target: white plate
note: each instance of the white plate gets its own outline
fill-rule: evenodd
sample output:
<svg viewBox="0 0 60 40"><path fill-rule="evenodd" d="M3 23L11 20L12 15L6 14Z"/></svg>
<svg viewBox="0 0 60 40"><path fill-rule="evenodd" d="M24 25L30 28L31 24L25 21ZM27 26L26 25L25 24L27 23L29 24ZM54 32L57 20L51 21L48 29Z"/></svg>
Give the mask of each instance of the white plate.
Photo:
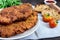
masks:
<svg viewBox="0 0 60 40"><path fill-rule="evenodd" d="M38 32L38 36L41 40L42 38L46 38L59 37L60 35L60 20L58 21L58 25L54 28L50 28L49 25L49 23L46 23L42 21L42 18L40 13L39 16L39 25L40 26L37 31L36 29L37 34Z"/></svg>

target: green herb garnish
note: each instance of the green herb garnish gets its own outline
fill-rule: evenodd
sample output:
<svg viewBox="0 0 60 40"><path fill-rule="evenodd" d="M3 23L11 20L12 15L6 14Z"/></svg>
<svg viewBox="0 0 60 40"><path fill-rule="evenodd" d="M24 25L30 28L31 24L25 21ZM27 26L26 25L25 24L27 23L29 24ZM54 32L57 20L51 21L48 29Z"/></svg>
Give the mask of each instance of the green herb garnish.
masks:
<svg viewBox="0 0 60 40"><path fill-rule="evenodd" d="M18 5L22 3L21 0L0 0L0 8L4 8L12 6L14 6Z"/></svg>

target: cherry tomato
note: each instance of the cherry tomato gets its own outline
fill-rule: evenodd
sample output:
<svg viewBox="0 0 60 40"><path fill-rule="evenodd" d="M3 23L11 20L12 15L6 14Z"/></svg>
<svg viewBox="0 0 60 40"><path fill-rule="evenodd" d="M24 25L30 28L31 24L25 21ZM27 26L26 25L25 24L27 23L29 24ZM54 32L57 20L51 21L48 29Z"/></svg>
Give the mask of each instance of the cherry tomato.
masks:
<svg viewBox="0 0 60 40"><path fill-rule="evenodd" d="M49 24L51 28L55 28L57 26L58 22L57 20L53 20L49 21Z"/></svg>
<svg viewBox="0 0 60 40"><path fill-rule="evenodd" d="M47 14L43 16L43 20L44 22L48 22L54 19L48 14Z"/></svg>

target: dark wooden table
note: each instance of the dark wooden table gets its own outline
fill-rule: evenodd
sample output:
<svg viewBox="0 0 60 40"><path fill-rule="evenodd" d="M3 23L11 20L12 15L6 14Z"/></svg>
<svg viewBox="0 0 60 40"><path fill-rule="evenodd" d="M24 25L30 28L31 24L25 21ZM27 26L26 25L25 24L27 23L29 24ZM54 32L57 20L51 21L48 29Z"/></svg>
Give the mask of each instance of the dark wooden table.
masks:
<svg viewBox="0 0 60 40"><path fill-rule="evenodd" d="M44 0L22 0L22 2L26 3L30 3L34 5L39 4L44 4ZM60 0L55 0L57 1L57 5L60 6Z"/></svg>

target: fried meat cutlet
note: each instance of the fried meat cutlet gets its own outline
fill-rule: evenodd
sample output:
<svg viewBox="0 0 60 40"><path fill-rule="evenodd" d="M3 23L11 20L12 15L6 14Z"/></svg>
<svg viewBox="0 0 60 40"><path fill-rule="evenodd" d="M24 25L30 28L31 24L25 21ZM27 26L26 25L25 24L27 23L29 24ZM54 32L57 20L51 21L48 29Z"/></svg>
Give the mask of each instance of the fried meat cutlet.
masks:
<svg viewBox="0 0 60 40"><path fill-rule="evenodd" d="M18 6L9 7L4 9L0 12L0 23L7 23L8 24L13 22L17 20L24 19L25 19L32 14L32 8L31 4L27 3L23 4L22 4Z"/></svg>
<svg viewBox="0 0 60 40"><path fill-rule="evenodd" d="M22 33L31 28L35 25L38 19L37 16L37 12L33 11L33 13L24 21L17 22L7 25L1 25L0 23L0 37L8 37L18 34Z"/></svg>

